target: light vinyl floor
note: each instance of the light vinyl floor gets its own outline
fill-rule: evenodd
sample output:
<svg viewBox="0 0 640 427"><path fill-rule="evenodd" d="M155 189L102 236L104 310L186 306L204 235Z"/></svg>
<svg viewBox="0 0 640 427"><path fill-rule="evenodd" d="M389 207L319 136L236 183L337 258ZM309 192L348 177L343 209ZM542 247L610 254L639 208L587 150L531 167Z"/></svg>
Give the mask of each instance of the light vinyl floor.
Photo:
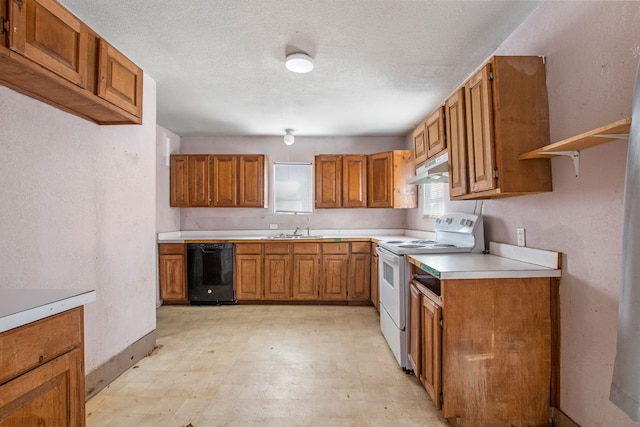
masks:
<svg viewBox="0 0 640 427"><path fill-rule="evenodd" d="M378 314L374 307L267 305L236 305L232 306L162 306L157 311L157 349L88 401L86 407L88 427L119 426L183 426L202 427L225 426L412 426L439 427L447 426L415 377L404 373L399 367L380 332Z"/></svg>

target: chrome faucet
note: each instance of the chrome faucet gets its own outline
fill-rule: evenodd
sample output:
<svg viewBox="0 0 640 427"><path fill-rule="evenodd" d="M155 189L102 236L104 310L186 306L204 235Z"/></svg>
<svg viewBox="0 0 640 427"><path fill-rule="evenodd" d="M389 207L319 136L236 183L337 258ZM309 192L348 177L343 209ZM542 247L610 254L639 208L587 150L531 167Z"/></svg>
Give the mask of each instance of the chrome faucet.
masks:
<svg viewBox="0 0 640 427"><path fill-rule="evenodd" d="M307 236L310 236L310 228L308 225L306 228L307 234Z"/></svg>
<svg viewBox="0 0 640 427"><path fill-rule="evenodd" d="M300 227L296 227L296 228L292 235L294 236L298 236L300 234L298 234L300 230Z"/></svg>

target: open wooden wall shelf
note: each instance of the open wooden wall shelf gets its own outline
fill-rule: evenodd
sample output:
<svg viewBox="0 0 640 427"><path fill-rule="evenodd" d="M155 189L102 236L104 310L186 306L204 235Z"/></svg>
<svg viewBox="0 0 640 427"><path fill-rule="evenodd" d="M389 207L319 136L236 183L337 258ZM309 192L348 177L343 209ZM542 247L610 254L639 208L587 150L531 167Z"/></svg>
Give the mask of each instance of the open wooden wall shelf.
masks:
<svg viewBox="0 0 640 427"><path fill-rule="evenodd" d="M578 176L579 168L579 151L583 149L588 148L618 139L624 139L628 138L630 129L631 118L626 118L578 135L577 135L520 155L519 160L543 158L547 158L562 155L571 157L573 160L576 176Z"/></svg>

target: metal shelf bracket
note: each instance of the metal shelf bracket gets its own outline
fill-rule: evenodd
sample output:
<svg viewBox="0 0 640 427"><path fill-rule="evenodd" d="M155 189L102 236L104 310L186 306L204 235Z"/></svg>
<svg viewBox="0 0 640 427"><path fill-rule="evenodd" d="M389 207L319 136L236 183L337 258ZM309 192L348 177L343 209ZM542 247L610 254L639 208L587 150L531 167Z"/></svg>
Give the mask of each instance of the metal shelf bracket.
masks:
<svg viewBox="0 0 640 427"><path fill-rule="evenodd" d="M567 156L571 158L572 159L576 177L578 177L579 173L579 165L580 155L579 151L557 151L553 152L546 152L543 154L552 155L563 156Z"/></svg>

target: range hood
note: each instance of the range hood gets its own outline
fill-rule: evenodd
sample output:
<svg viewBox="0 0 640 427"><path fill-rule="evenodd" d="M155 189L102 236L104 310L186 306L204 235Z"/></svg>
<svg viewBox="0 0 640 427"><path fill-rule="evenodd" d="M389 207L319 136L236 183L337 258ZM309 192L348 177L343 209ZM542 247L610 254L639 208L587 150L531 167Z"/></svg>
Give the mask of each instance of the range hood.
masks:
<svg viewBox="0 0 640 427"><path fill-rule="evenodd" d="M445 153L435 158L422 165L416 169L416 176L407 180L406 184L419 184L442 183L449 182L448 167L448 153Z"/></svg>

